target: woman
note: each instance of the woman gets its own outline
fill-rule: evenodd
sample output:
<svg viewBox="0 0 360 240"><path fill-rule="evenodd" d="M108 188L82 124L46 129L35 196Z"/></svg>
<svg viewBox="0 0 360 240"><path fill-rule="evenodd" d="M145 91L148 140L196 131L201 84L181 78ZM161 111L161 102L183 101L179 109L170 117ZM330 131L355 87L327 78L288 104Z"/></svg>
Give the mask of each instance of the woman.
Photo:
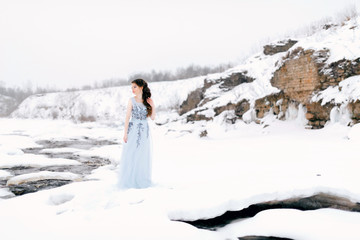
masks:
<svg viewBox="0 0 360 240"><path fill-rule="evenodd" d="M147 118L150 117L153 121L155 118L155 106L153 101L151 98L151 93L149 88L147 82L142 79L137 79L132 81L132 91L135 96L129 99L127 107L124 130L124 136L123 138L124 142L120 165L118 186L122 189L133 188L146 188L152 185L151 179L152 163L152 155L151 138Z"/></svg>

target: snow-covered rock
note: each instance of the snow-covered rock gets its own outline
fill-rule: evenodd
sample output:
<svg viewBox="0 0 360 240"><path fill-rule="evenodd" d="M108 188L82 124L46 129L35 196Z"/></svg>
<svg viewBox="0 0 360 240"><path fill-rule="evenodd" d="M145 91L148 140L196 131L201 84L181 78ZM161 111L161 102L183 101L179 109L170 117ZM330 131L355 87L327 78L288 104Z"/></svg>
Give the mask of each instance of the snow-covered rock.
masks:
<svg viewBox="0 0 360 240"><path fill-rule="evenodd" d="M52 179L68 180L77 181L81 180L80 176L76 174L68 172L56 172L44 171L40 171L40 172L24 174L13 177L8 180L6 185L8 186L12 185L16 185L28 182L43 180Z"/></svg>

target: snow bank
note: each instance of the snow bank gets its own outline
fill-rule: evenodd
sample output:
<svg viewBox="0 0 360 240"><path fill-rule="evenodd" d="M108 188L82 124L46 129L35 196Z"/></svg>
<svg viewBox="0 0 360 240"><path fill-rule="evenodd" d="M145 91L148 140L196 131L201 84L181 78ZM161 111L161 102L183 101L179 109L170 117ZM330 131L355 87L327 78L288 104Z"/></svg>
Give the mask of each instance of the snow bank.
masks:
<svg viewBox="0 0 360 240"><path fill-rule="evenodd" d="M56 172L44 171L40 171L40 172L24 174L13 177L8 180L6 185L8 186L21 184L27 182L43 180L49 179L68 180L77 181L81 180L81 177L77 174L72 173L68 172Z"/></svg>
<svg viewBox="0 0 360 240"><path fill-rule="evenodd" d="M273 210L268 210L258 213L255 217L232 223L222 229L218 230L219 232L224 234L224 239L236 239L239 237L255 235L260 236L273 236L285 238L315 240L319 239L336 240L340 239L357 240L359 239L357 228L360 223L360 213L348 212L339 210L329 209L323 209L311 211L303 211L291 209L275 209Z"/></svg>
<svg viewBox="0 0 360 240"><path fill-rule="evenodd" d="M360 75L359 75L357 76L350 77L344 80L339 83L339 86L331 86L324 90L319 92L312 97L311 101L313 102L317 102L321 101L321 105L326 105L324 104L329 103L342 104L355 101L360 99Z"/></svg>
<svg viewBox="0 0 360 240"><path fill-rule="evenodd" d="M0 153L3 153L9 155L21 155L25 153L20 149L12 147L6 146L1 146L0 144ZM24 146L22 142L21 146ZM18 143L17 146L19 146ZM27 146L29 146L28 144Z"/></svg>
<svg viewBox="0 0 360 240"><path fill-rule="evenodd" d="M31 138L27 136L12 135L8 135L3 133L0 136L0 148L1 146L0 152L4 152L11 155L15 155L22 154L22 152L19 148L33 148L40 147L42 146L36 143L35 143L34 139Z"/></svg>
<svg viewBox="0 0 360 240"><path fill-rule="evenodd" d="M358 39L360 39L360 15L359 17L352 19L349 21L344 22L344 25L333 26L328 29L321 29L311 36L298 40L300 41L291 48L294 49L300 46L306 49L321 50L326 49L330 49L330 55L326 63L328 64L344 59L353 60L360 57L360 46L358 43Z"/></svg>
<svg viewBox="0 0 360 240"><path fill-rule="evenodd" d="M350 129L352 130L349 130L348 136L350 140L355 141L360 141L360 123L356 124Z"/></svg>
<svg viewBox="0 0 360 240"><path fill-rule="evenodd" d="M10 168L19 166L28 167L43 167L48 166L69 165L77 165L81 164L78 161L61 158L49 158L43 155L28 154L18 155L13 155L13 156L0 153L0 168Z"/></svg>

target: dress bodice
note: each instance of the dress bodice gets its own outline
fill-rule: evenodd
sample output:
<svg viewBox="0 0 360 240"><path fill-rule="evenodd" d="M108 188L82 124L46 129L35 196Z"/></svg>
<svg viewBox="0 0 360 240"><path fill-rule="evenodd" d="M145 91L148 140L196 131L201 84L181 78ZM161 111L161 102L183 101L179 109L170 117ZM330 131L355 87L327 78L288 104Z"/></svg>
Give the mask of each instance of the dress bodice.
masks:
<svg viewBox="0 0 360 240"><path fill-rule="evenodd" d="M147 110L146 106L142 103L137 103L134 97L131 98L132 102L132 119L135 120L146 120L147 116Z"/></svg>

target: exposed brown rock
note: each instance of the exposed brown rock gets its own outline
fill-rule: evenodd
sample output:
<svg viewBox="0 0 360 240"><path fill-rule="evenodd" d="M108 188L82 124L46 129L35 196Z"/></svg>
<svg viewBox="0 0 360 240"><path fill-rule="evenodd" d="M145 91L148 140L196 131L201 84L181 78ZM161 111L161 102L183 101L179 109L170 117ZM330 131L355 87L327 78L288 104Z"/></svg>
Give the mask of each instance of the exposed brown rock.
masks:
<svg viewBox="0 0 360 240"><path fill-rule="evenodd" d="M285 115L284 114L286 111L290 103L296 103L293 99L292 101L288 95L286 95L283 91L279 91L281 92L275 94L269 95L263 98L258 99L255 101L255 105L256 117L259 118L263 118L266 113L272 108L275 115L276 113L276 115L283 114L278 117L281 119L283 119Z"/></svg>
<svg viewBox="0 0 360 240"><path fill-rule="evenodd" d="M197 107L199 103L200 103L204 96L203 97L204 91L203 93L203 88L199 88L189 93L188 98L181 104L179 114L181 115Z"/></svg>
<svg viewBox="0 0 360 240"><path fill-rule="evenodd" d="M305 50L301 48L297 48L288 53L283 64L275 73L271 81L272 85L282 90L288 97L292 101L304 104L307 109L306 117L309 121L309 125L313 128L322 128L330 118L330 112L334 104L328 104L321 106L321 103L310 103L312 94L325 89L331 86L337 86L343 80L349 77L360 74L360 58L352 61L345 59L326 65L326 61L329 56L329 51L326 49L318 51L309 50ZM256 101L257 118L262 118L266 112L273 108L274 114L278 114L274 101L269 101L269 99L260 99ZM358 121L356 104L351 104L349 107L354 116L353 120ZM273 96L280 99L280 96Z"/></svg>
<svg viewBox="0 0 360 240"><path fill-rule="evenodd" d="M249 83L255 80L256 79L246 76L246 72L236 72L238 73L233 73L228 76L229 77L224 78L220 78L221 84L219 87L222 88L229 90L238 85L244 83Z"/></svg>
<svg viewBox="0 0 360 240"><path fill-rule="evenodd" d="M191 110L202 106L209 101L213 100L215 98L205 98L204 94L207 89L216 84L225 91L227 91L242 83L248 83L254 81L254 78L246 76L246 72L235 72L224 78L220 78L215 80L211 80L205 79L203 87L195 90L190 93L185 101L180 105L179 114L181 115ZM237 111L241 116L241 108L240 106L237 107ZM197 118L193 116L189 118ZM242 106L245 107L247 106ZM224 110L220 111L221 112Z"/></svg>
<svg viewBox="0 0 360 240"><path fill-rule="evenodd" d="M289 39L290 40L287 40L280 42L276 44L265 45L264 47L264 51L263 51L265 55L273 55L277 53L284 52L288 51L291 47L297 43L297 41Z"/></svg>
<svg viewBox="0 0 360 240"><path fill-rule="evenodd" d="M329 103L323 105L322 106L320 102L313 102L306 104L307 112L305 116L309 122L309 125L316 129L321 128L325 125L328 120L330 120L330 113L331 109L336 105Z"/></svg>
<svg viewBox="0 0 360 240"><path fill-rule="evenodd" d="M311 95L314 91L320 87L320 78L318 72L318 67L313 57L314 51L312 50L304 50L299 48L295 50L287 57L291 58L285 62L274 74L273 78L271 80L271 84L276 87L282 90L287 95L292 99L298 102L303 103L308 102Z"/></svg>
<svg viewBox="0 0 360 240"><path fill-rule="evenodd" d="M201 132L199 136L202 138L202 137L206 137L208 133L206 130L205 130L201 131Z"/></svg>
<svg viewBox="0 0 360 240"><path fill-rule="evenodd" d="M332 63L324 69L319 72L321 83L320 89L323 90L330 86L336 86L343 80L349 77L357 75L360 75L360 58L358 58L354 60L349 60L343 59Z"/></svg>
<svg viewBox="0 0 360 240"><path fill-rule="evenodd" d="M238 118L242 118L243 114L250 109L250 103L245 99L242 100L235 104L233 103L228 103L227 105L219 107L214 107L215 115L216 116L223 112L223 111L230 110L234 110L235 114Z"/></svg>
<svg viewBox="0 0 360 240"><path fill-rule="evenodd" d="M206 117L205 115L198 113L204 110L199 110L201 111L195 111L195 113L187 115L187 122L194 121L199 121L204 120L208 121L213 119L210 117Z"/></svg>
<svg viewBox="0 0 360 240"><path fill-rule="evenodd" d="M351 102L348 104L348 108L351 114L352 114L352 118L354 122L355 123L359 123L360 121L360 100L356 100L355 102Z"/></svg>

